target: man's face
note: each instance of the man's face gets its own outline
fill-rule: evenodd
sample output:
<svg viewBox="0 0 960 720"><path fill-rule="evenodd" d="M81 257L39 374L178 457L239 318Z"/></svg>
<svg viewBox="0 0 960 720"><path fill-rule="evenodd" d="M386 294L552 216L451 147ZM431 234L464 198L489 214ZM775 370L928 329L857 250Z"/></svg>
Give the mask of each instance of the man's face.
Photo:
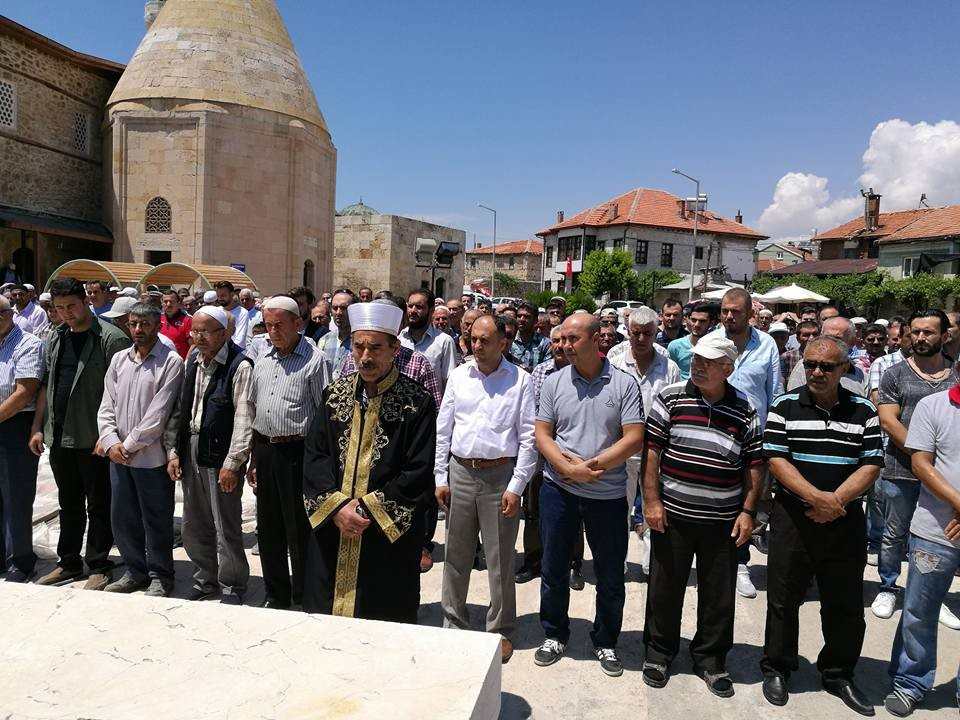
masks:
<svg viewBox="0 0 960 720"><path fill-rule="evenodd" d="M804 326L799 328L796 334L801 353L809 341L818 336L819 332L817 328L815 327Z"/></svg>
<svg viewBox="0 0 960 720"><path fill-rule="evenodd" d="M517 311L517 323L519 333L523 336L528 336L534 332L537 320L537 315L528 308L524 307Z"/></svg>
<svg viewBox="0 0 960 720"><path fill-rule="evenodd" d="M192 296L187 296L189 297L184 298L183 303L184 310L192 315L197 309L199 304L196 298Z"/></svg>
<svg viewBox="0 0 960 720"><path fill-rule="evenodd" d="M44 308L46 312L48 320L51 324L55 325L59 325L61 321L60 317L55 308L52 302L49 302Z"/></svg>
<svg viewBox="0 0 960 720"><path fill-rule="evenodd" d="M174 293L165 293L162 298L162 312L168 317L174 317L181 308L180 298L178 294Z"/></svg>
<svg viewBox="0 0 960 720"><path fill-rule="evenodd" d="M912 353L922 357L931 357L941 353L945 335L942 331L939 319L935 317L914 318L910 325L910 334L912 341Z"/></svg>
<svg viewBox="0 0 960 720"><path fill-rule="evenodd" d="M407 322L410 327L418 330L426 327L430 321L432 313L432 309L429 305L428 300L426 296L418 293L413 293L408 298L406 306L407 314Z"/></svg>
<svg viewBox="0 0 960 720"><path fill-rule="evenodd" d="M473 323L471 330L471 346L473 354L479 364L487 366L498 364L510 341L498 332L494 320L488 316L484 316Z"/></svg>
<svg viewBox="0 0 960 720"><path fill-rule="evenodd" d="M361 288L359 292L359 296L360 302L369 302L373 300L373 294L372 289L366 288Z"/></svg>
<svg viewBox="0 0 960 720"><path fill-rule="evenodd" d="M763 315L759 315L757 319L757 325L758 329L765 331L769 329L772 320L772 316Z"/></svg>
<svg viewBox="0 0 960 720"><path fill-rule="evenodd" d="M680 328L682 313L682 305L678 304L666 305L662 308L661 317L661 321L665 329L674 330Z"/></svg>
<svg viewBox="0 0 960 720"><path fill-rule="evenodd" d="M334 321L340 331L349 330L348 306L353 302L351 296L345 293L339 293L333 297L332 304L332 313Z"/></svg>
<svg viewBox="0 0 960 720"><path fill-rule="evenodd" d="M321 301L311 309L310 319L316 324L322 327L329 324L329 302Z"/></svg>
<svg viewBox="0 0 960 720"><path fill-rule="evenodd" d="M253 309L256 305L256 301L252 294L247 294L245 293L240 296L240 304L244 309L249 310ZM298 302L299 305L299 299Z"/></svg>
<svg viewBox="0 0 960 720"><path fill-rule="evenodd" d="M865 335L863 340L865 348L870 356L875 358L885 353L886 341L885 333L878 331L871 331Z"/></svg>
<svg viewBox="0 0 960 720"><path fill-rule="evenodd" d="M646 358L652 352L657 332L656 323L652 322L645 325L640 325L632 324L629 329L629 339L631 350L635 357Z"/></svg>
<svg viewBox="0 0 960 720"><path fill-rule="evenodd" d="M73 295L67 296L53 297L53 303L60 318L71 328L77 328L88 320L90 311L88 305L78 297Z"/></svg>
<svg viewBox="0 0 960 720"><path fill-rule="evenodd" d="M887 347L890 352L899 349L901 342L901 325L889 325L887 333Z"/></svg>
<svg viewBox="0 0 960 720"><path fill-rule="evenodd" d="M29 301L29 292L24 289L13 289L11 292L11 299L19 310L25 308Z"/></svg>
<svg viewBox="0 0 960 720"><path fill-rule="evenodd" d="M227 340L226 331L217 321L205 314L201 313L193 317L191 329L191 340L201 354L208 357L217 354Z"/></svg>
<svg viewBox="0 0 960 720"><path fill-rule="evenodd" d="M539 313L536 328L539 333L544 337L549 337L551 328L549 317L546 313Z"/></svg>
<svg viewBox="0 0 960 720"><path fill-rule="evenodd" d="M816 343L808 346L804 352L803 360L807 383L811 389L817 393L824 394L833 393L847 369L848 362L846 358L842 357L838 347L824 343Z"/></svg>
<svg viewBox="0 0 960 720"><path fill-rule="evenodd" d="M14 324L14 313L12 308L4 310L0 310L0 336L5 337L11 330Z"/></svg>
<svg viewBox="0 0 960 720"><path fill-rule="evenodd" d="M697 338L703 337L709 332L711 325L711 318L709 313L695 310L690 315L687 324L691 335Z"/></svg>
<svg viewBox="0 0 960 720"><path fill-rule="evenodd" d="M947 332L947 343L953 343L960 339L960 325L957 324L960 322L960 313L955 312L949 312L947 315L950 322L950 326Z"/></svg>
<svg viewBox="0 0 960 720"><path fill-rule="evenodd" d="M600 330L598 344L600 352L605 354L617 344L618 340L615 328L610 326L602 326Z"/></svg>
<svg viewBox="0 0 960 720"><path fill-rule="evenodd" d="M217 304L225 308L231 308L233 301L233 293L227 288L216 288Z"/></svg>
<svg viewBox="0 0 960 720"><path fill-rule="evenodd" d="M299 340L299 332L302 327L302 319L287 310L273 308L263 311L265 328L273 346L279 349L286 349L294 346Z"/></svg>
<svg viewBox="0 0 960 720"><path fill-rule="evenodd" d="M470 309L464 313L464 315L461 321L461 334L467 338L467 344L471 345L472 341L470 339L471 337L472 325L481 314L475 309Z"/></svg>
<svg viewBox="0 0 960 720"><path fill-rule="evenodd" d="M801 321L807 321L818 322L818 317L816 311L811 311L813 312L808 312L802 313L800 317Z"/></svg>
<svg viewBox="0 0 960 720"><path fill-rule="evenodd" d="M449 322L450 326L455 328L458 327L463 315L464 311L463 303L459 300L455 299L451 299L446 306L449 312Z"/></svg>
<svg viewBox="0 0 960 720"><path fill-rule="evenodd" d="M551 332L550 341L550 351L556 367L563 367L567 365L568 361L563 349L562 338L562 334L558 331Z"/></svg>
<svg viewBox="0 0 960 720"><path fill-rule="evenodd" d="M728 334L739 335L747 330L749 322L752 317L752 307L742 299L737 297L731 297L722 299L721 312L721 320Z"/></svg>
<svg viewBox="0 0 960 720"><path fill-rule="evenodd" d="M357 331L352 334L352 353L362 380L370 383L377 382L386 376L392 369L395 357L399 349L399 344L396 339L385 333L374 331Z"/></svg>
<svg viewBox="0 0 960 720"><path fill-rule="evenodd" d="M819 313L819 321L821 326L825 320L835 317L839 317L839 312L837 308L831 307L824 307Z"/></svg>
<svg viewBox="0 0 960 720"><path fill-rule="evenodd" d="M554 306L547 309L551 327L559 326L564 320L564 314L561 308Z"/></svg>
<svg viewBox="0 0 960 720"><path fill-rule="evenodd" d="M106 296L100 285L91 283L85 286L86 293L89 304L97 308L101 307L106 301Z"/></svg>
<svg viewBox="0 0 960 720"><path fill-rule="evenodd" d="M724 358L714 359L708 359L694 353L692 358L690 380L702 391L713 392L722 386L733 370L733 364Z"/></svg>
<svg viewBox="0 0 960 720"><path fill-rule="evenodd" d="M587 315L581 314L582 317L572 316L563 322L561 332L563 348L567 358L571 364L575 363L578 357L588 360L595 358L598 354L599 332L590 329L594 320Z"/></svg>
<svg viewBox="0 0 960 720"><path fill-rule="evenodd" d="M159 329L159 320L151 316L127 315L127 323L129 334L135 346L140 347L147 347L151 346L156 342Z"/></svg>
<svg viewBox="0 0 960 720"><path fill-rule="evenodd" d="M466 308L472 308L474 305L474 296L465 294L461 296L461 301L462 305Z"/></svg>
<svg viewBox="0 0 960 720"><path fill-rule="evenodd" d="M433 314L433 323L436 328L442 332L446 331L449 327L449 311L444 307L438 307Z"/></svg>

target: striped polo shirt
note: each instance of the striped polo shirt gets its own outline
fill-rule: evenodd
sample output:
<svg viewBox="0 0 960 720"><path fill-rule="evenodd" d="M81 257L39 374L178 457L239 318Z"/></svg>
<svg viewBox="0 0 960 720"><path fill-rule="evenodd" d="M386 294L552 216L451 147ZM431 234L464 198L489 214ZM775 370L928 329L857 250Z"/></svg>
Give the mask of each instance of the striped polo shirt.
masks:
<svg viewBox="0 0 960 720"><path fill-rule="evenodd" d="M875 406L868 400L853 393L841 386L838 390L838 401L829 411L816 404L806 384L796 390L779 396L771 406L764 432L763 451L766 458L782 458L790 461L807 481L821 491L834 492L858 468L865 465L884 466L884 457L879 420ZM787 489L775 485L778 491Z"/></svg>
<svg viewBox="0 0 960 720"><path fill-rule="evenodd" d="M668 385L655 398L647 418L647 445L660 453L660 486L661 500L669 515L696 522L732 522L742 509L744 476L748 467L763 463L761 448L762 434L758 415L745 394L728 383L725 395L713 404L705 399L691 380Z"/></svg>

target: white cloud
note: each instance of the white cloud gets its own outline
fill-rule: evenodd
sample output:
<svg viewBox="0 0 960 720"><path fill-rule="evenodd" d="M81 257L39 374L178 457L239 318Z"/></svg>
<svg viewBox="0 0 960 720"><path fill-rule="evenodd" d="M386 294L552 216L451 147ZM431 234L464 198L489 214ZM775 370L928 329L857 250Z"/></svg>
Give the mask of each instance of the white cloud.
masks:
<svg viewBox="0 0 960 720"><path fill-rule="evenodd" d="M882 195L881 211L899 210L917 207L921 193L926 193L931 206L960 202L960 124L952 121L943 121L933 124L922 122L914 124L898 119L891 119L877 125L871 134L869 145L862 157L862 173L857 181L863 189L870 187ZM777 182L771 204L762 213L757 223L758 229L774 238L797 236L808 237L813 227L823 231L853 218L862 212L862 199L859 195L832 199L829 192L827 179L810 173L789 172Z"/></svg>

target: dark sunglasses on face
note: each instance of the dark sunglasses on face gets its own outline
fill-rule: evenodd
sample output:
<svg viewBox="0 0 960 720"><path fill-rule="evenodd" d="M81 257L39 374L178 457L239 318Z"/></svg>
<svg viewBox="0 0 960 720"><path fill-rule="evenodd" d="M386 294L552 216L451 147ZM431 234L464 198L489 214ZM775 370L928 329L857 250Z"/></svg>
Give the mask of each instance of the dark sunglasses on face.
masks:
<svg viewBox="0 0 960 720"><path fill-rule="evenodd" d="M840 363L816 361L812 360L803 360L803 365L806 370L811 372L818 368L825 374L833 373L840 365Z"/></svg>

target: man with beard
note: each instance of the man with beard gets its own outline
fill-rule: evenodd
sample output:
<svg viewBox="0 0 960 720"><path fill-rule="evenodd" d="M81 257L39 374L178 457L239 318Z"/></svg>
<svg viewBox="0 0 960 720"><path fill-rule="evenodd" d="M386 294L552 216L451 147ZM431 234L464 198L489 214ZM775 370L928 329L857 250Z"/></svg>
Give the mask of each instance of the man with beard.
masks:
<svg viewBox="0 0 960 720"><path fill-rule="evenodd" d="M674 298L670 298L663 303L661 310L661 326L656 339L657 344L666 349L671 342L688 334L683 327L683 306L681 302Z"/></svg>
<svg viewBox="0 0 960 720"><path fill-rule="evenodd" d="M228 281L220 281L214 285L216 296L216 303L226 311L233 319L234 326L232 340L239 348L245 348L248 342L250 317L247 310L238 303L234 285Z"/></svg>
<svg viewBox="0 0 960 720"><path fill-rule="evenodd" d="M881 619L889 619L895 611L901 565L906 555L910 527L920 492L920 484L912 470L911 453L906 447L907 428L917 404L925 396L948 390L958 382L958 376L950 362L941 352L949 327L949 321L941 309L929 309L913 314L908 325L912 341L912 355L884 372L880 383L878 409L881 425L888 437L884 466L878 488L884 523L879 555L880 590L871 607L874 614ZM939 616L943 624L960 630L960 622L944 605Z"/></svg>
<svg viewBox="0 0 960 720"><path fill-rule="evenodd" d="M399 334L400 344L413 350L423 353L431 362L441 387L441 392L445 388L448 375L459 363L457 348L452 338L436 329L431 323L431 319L435 300L433 293L427 289L420 289L409 293L406 305L407 325Z"/></svg>
<svg viewBox="0 0 960 720"><path fill-rule="evenodd" d="M670 342L667 348L669 358L677 364L680 374L680 379L688 379L690 375L690 368L693 348L700 339L711 331L717 320L717 308L714 303L701 301L691 309L688 319L689 334Z"/></svg>
<svg viewBox="0 0 960 720"><path fill-rule="evenodd" d="M357 300L352 291L346 288L342 288L335 291L330 302L332 315L338 332L327 332L321 339L318 346L332 369L332 375L334 379L340 376L342 364L351 351L351 330L349 322L348 307Z"/></svg>
<svg viewBox="0 0 960 720"><path fill-rule="evenodd" d="M428 392L398 371L393 360L400 346L397 339L403 313L397 306L383 303L351 304L349 322L353 330L352 352L359 371L342 377L326 388L321 406L308 434L305 451L303 501L316 542L309 542L304 607L305 611L415 624L420 600L419 561L423 536L421 521L426 498L433 495L436 407Z"/></svg>
<svg viewBox="0 0 960 720"><path fill-rule="evenodd" d="M536 324L538 316L537 308L530 303L522 302L517 311L517 334L511 349L511 354L527 372L532 372L535 367L546 360L549 356L550 341L536 330Z"/></svg>

